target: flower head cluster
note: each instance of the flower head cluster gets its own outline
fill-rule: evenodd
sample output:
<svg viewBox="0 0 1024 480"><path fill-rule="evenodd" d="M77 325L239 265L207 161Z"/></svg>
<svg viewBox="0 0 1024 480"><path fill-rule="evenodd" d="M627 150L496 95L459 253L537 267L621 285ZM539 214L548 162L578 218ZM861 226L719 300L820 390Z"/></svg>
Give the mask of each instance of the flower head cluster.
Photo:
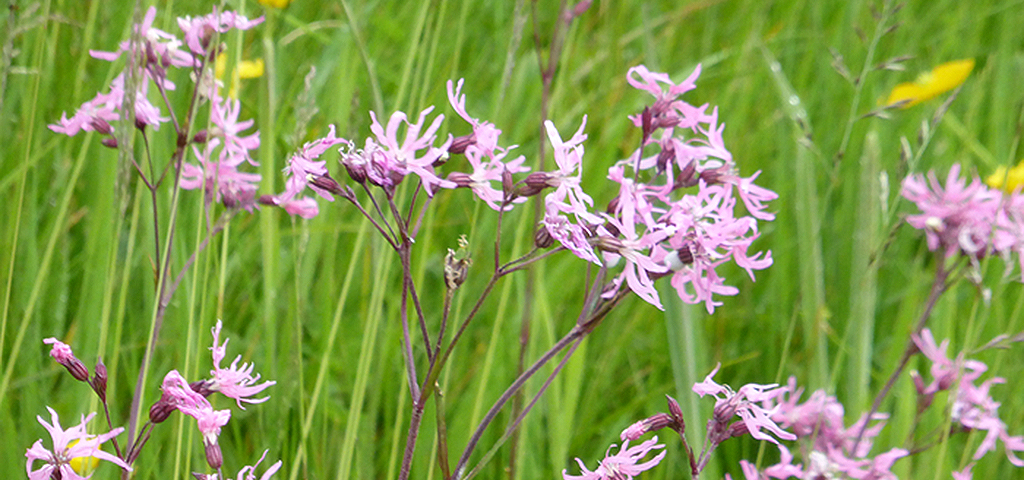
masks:
<svg viewBox="0 0 1024 480"><path fill-rule="evenodd" d="M611 445L606 452L606 456L600 463L596 470L590 471L580 458L576 460L581 470L581 475L569 475L567 470L563 470L563 480L631 480L637 475L656 466L666 455L665 450L646 461L641 461L651 452L660 449L664 449L665 445L657 443L657 436L633 447L629 447L629 440L624 441L616 454L612 454L610 450L617 445Z"/></svg>
<svg viewBox="0 0 1024 480"><path fill-rule="evenodd" d="M594 200L582 187L586 116L573 135L564 139L552 121L544 122L555 165L553 170L529 172L522 156L507 160L511 147L499 146L500 130L492 123L469 116L461 82L448 84L448 98L454 111L472 127L470 135L438 139L443 114L427 122L432 107L423 110L414 123L404 112L395 112L384 126L371 111L371 133L361 148L348 140L340 150L342 165L351 179L361 185L381 188L390 199L398 185L410 174L416 175L426 193L432 197L439 189L468 188L495 210L506 210L545 190L543 228L535 242L543 249L556 241L575 255L594 264L611 267L622 266L605 295L607 299L625 287L658 308L663 306L653 282L668 275L680 298L689 303L704 303L709 313L720 303L715 296L736 294L738 289L728 285L715 268L732 261L750 274L772 265L771 252L751 252L751 244L759 237L758 222L774 220L774 215L765 209L778 195L754 183L760 172L742 178L724 144L717 109L687 104L678 96L694 88L699 68L682 84L673 84L667 75L640 66L630 70L627 79L635 87L655 95L655 104L630 119L643 130L643 146L632 155L609 168L607 178L618 184L618 193L604 212L594 212ZM332 180L321 162L313 165L301 155L292 158L287 191L280 196L261 199L261 203L284 206L290 213L312 218L318 210L311 200L297 200L296 194L307 185L317 189L317 177L334 193L349 192ZM464 155L472 171L452 171L443 179L435 169L453 164L450 155ZM655 149L659 152L644 157L645 148Z"/></svg>
<svg viewBox="0 0 1024 480"><path fill-rule="evenodd" d="M780 428L772 418L778 408L766 408L767 405L787 392L789 388L776 385L747 384L735 391L727 385L720 385L712 379L720 367L720 363L707 376L704 381L694 384L693 391L702 397L710 395L716 398L714 413L708 424L707 436L709 445L717 445L730 438L749 433L753 438L779 444L775 437L785 440L795 440L796 436ZM732 423L733 416L739 416L741 420ZM762 429L772 434L764 433Z"/></svg>
<svg viewBox="0 0 1024 480"><path fill-rule="evenodd" d="M1006 258L1016 253L1022 268L1022 280L1024 277L1024 194L1017 193L1004 196L1000 191L988 188L975 176L968 185L960 176L960 164L954 164L950 169L944 185L936 178L935 172L929 172L927 178L919 174L909 175L903 182L902 195L916 204L922 213L907 216L907 222L917 229L924 230L929 249L942 251L948 259L960 252L973 262L987 255L998 254Z"/></svg>
<svg viewBox="0 0 1024 480"><path fill-rule="evenodd" d="M51 435L52 443L52 450L47 450L43 445L42 440L37 440L26 452L26 472L29 480L48 480L52 478L60 478L64 480L81 480L90 478L91 474L83 475L75 471L71 464L73 460L79 458L94 458L110 462L128 471L133 469L121 459L100 449L101 444L121 433L124 428L116 428L104 434L98 435L87 434L86 424L94 417L95 413L82 417L81 423L66 430L61 427L57 413L52 408L46 407L50 414L52 423L48 423L38 415L37 419ZM43 462L42 466L33 470L36 461Z"/></svg>
<svg viewBox="0 0 1024 480"><path fill-rule="evenodd" d="M999 403L990 396L989 391L993 385L1005 383L1005 378L994 377L977 384L982 375L987 371L987 366L980 361L963 359L965 354L961 353L953 360L948 358L946 352L949 341L945 340L937 346L932 334L927 328L911 337L922 353L932 362L931 373L933 380L927 387L916 377L915 382L925 404L930 404L932 397L936 392L953 390L955 395L951 409L952 421L967 430L985 431L985 437L973 456L973 460L977 461L990 451L995 449L997 441L1003 442L1009 461L1015 466L1024 467L1024 462L1014 452L1024 452L1024 435L1010 436L1006 425L1000 418L998 414Z"/></svg>
<svg viewBox="0 0 1024 480"><path fill-rule="evenodd" d="M639 66L630 70L627 79L631 85L655 96L655 103L630 119L643 131L643 146L632 155L609 168L608 179L619 185L619 193L597 220L590 211L591 199L578 188L578 172L575 183L568 182L565 194L548 194L545 223L553 236L579 257L597 263L590 247L595 244L601 251L605 264L614 265L624 259L623 270L615 280L616 285L625 284L642 299L660 308L661 303L652 282L668 274L680 298L687 303L704 303L709 313L722 303L715 300L715 295L735 295L739 290L726 284L715 268L732 260L753 278L753 271L766 268L772 264L770 252L747 254L758 235L757 220L774 220L774 215L766 211L766 203L776 198L776 194L753 183L760 171L748 178L739 177L731 153L725 148L716 108L709 113L707 104L696 108L677 97L694 88L699 68L681 84L673 84L668 76ZM562 170L578 168L582 154L582 127L572 141L563 143L549 124L548 129L557 161L560 155L573 161L558 164ZM737 213L737 195L746 208L747 216ZM658 150L653 155L643 156L647 147ZM572 223L565 215L573 215L576 221ZM694 193L683 193L695 187Z"/></svg>
<svg viewBox="0 0 1024 480"><path fill-rule="evenodd" d="M163 94L177 87L168 77L168 68L194 69L204 67L196 86L202 94L196 98L210 101L211 129L199 132L190 141L204 146L192 145L198 164L182 163L181 187L187 189L204 188L207 202L222 201L227 207L252 209L260 175L241 171L237 168L245 162L255 165L250 152L260 146L259 133L244 134L253 124L253 120L239 121L240 102L222 97L219 82L207 81L209 60L222 49L211 42L215 35L233 29L246 30L262 22L262 17L250 20L233 12L214 13L198 18L185 17L177 19L185 42L175 35L153 27L157 9L150 7L141 24L135 25L134 30L140 42L124 41L115 52L90 51L94 58L113 62L125 54L131 58L128 68L114 79L109 90L84 103L70 120L64 113L59 122L49 126L53 131L71 136L81 131L95 131L108 137L102 142L108 146L117 146L114 136L115 127L110 124L121 120L119 112L130 94L135 108L135 126L140 129L150 126L155 129L172 119L148 99L149 85L154 84ZM125 88L128 76L135 78L137 85L132 88Z"/></svg>
<svg viewBox="0 0 1024 480"><path fill-rule="evenodd" d="M788 395L780 398L781 402L775 408L771 418L784 428L789 428L798 438L812 441L803 465L792 465L791 456L783 455L781 463L764 470L770 478L790 478L786 476L772 476L771 471L786 472L799 478L840 478L844 475L850 478L867 479L888 479L895 478L889 470L894 462L908 454L906 450L897 448L873 457L868 457L874 440L884 427L887 415L876 413L869 418L866 414L847 428L844 421L844 407L834 397L821 390L814 391L805 402L799 402L804 389L796 387L796 379L791 377L786 388ZM869 421L875 424L866 426Z"/></svg>
<svg viewBox="0 0 1024 480"><path fill-rule="evenodd" d="M219 338L222 325L219 320L212 330L213 338L212 352L214 368L211 372L211 378L190 384L178 371L172 370L165 377L161 386L162 394L161 399L152 406L149 413L150 421L155 424L165 421L172 412L176 410L194 418L203 437L208 462L211 467L219 468L222 461L220 448L217 443L221 428L230 420L231 414L230 410L214 410L207 397L216 391L235 400L237 405L242 409L242 403L263 403L268 397L254 399L250 397L259 393L276 383L270 380L257 385L260 375L252 376L253 364L239 364L240 357L236 358L229 368L223 368L219 365L226 355L227 338L221 345Z"/></svg>

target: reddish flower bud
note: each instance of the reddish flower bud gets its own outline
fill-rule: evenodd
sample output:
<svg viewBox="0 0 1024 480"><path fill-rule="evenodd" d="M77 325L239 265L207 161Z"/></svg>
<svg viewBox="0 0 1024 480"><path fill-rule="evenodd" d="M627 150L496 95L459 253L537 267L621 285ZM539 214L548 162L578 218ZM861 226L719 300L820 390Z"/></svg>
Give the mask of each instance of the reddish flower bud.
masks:
<svg viewBox="0 0 1024 480"><path fill-rule="evenodd" d="M218 444L214 443L207 443L205 446L205 452L207 461L211 468L218 469L222 466L223 462L222 452Z"/></svg>
<svg viewBox="0 0 1024 480"><path fill-rule="evenodd" d="M95 366L93 378L89 383L102 402L106 403L106 392L108 376L107 368L103 362L100 359Z"/></svg>
<svg viewBox="0 0 1024 480"><path fill-rule="evenodd" d="M463 136L454 138L448 150L449 153L454 154L463 154L468 147L476 144L476 140L475 135L471 135Z"/></svg>

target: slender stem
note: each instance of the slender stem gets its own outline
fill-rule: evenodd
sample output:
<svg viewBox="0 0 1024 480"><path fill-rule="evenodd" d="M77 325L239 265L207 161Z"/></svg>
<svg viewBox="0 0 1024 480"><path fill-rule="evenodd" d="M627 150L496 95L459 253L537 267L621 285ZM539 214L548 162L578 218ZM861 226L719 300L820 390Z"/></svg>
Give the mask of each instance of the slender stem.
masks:
<svg viewBox="0 0 1024 480"><path fill-rule="evenodd" d="M357 206L364 216L370 220L381 232L393 247L397 250L396 244L398 240L398 238L380 207L375 197L364 182L362 185L365 191L373 204L376 211L381 218L383 223L390 233L390 235L385 235L378 224L373 219L354 198L350 198L350 201Z"/></svg>
<svg viewBox="0 0 1024 480"><path fill-rule="evenodd" d="M920 351L911 337L907 342L903 355L897 367L892 373L881 391L877 394L852 446L849 452L856 452L858 446L871 419L878 411L882 402L894 385L899 376L906 367L911 357ZM932 311L938 300L948 287L947 280L949 276L949 271L946 267L945 258L943 251L936 251L937 270L924 310L914 327L912 336L918 335L924 327L930 317Z"/></svg>
<svg viewBox="0 0 1024 480"><path fill-rule="evenodd" d="M344 198L350 201L377 230L393 249L397 251L398 247L394 238L394 233L391 229L390 225L385 221L383 222L388 229L390 236L387 231L386 233L380 225L361 205L354 196L345 195ZM376 206L376 202L374 201L374 205ZM371 201L373 198L371 194Z"/></svg>
<svg viewBox="0 0 1024 480"><path fill-rule="evenodd" d="M507 440L511 437L516 437L519 431L518 427L536 404L558 374L562 370L584 339L585 334L571 344L563 359L556 365L553 371L547 378L541 387L524 409L520 412L514 414L514 419L509 425L505 432L488 452L483 457L478 463L464 478L467 480L475 476L504 443ZM515 477L511 474L514 470L510 472L509 478ZM509 465L514 468L514 462Z"/></svg>
<svg viewBox="0 0 1024 480"><path fill-rule="evenodd" d="M488 411L470 439L455 469L455 480L460 479L471 454L475 448L487 426L491 423L504 406L536 372L562 350L587 333L587 330L575 324L572 329L528 368L511 384Z"/></svg>

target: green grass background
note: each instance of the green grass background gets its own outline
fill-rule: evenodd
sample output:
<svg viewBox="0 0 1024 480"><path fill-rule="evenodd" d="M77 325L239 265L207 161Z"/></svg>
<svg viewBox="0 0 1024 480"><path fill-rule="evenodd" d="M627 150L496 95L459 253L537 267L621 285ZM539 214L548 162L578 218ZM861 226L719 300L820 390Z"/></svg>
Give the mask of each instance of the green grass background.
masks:
<svg viewBox="0 0 1024 480"><path fill-rule="evenodd" d="M663 290L666 313L630 297L590 336L523 425L514 460L507 445L481 470L480 478L504 478L512 460L516 479L557 478L577 455L593 466L626 425L665 409L664 394L676 396L684 405L691 442L699 446L712 401L699 402L688 388L721 362L717 380L731 384L784 382L792 374L809 389L823 388L839 396L852 423L892 371L926 297L935 265L918 231L895 227L912 207L898 199L899 182L908 170L945 172L954 161L981 175L1020 159L1024 30L1024 1L910 2L896 16L899 27L868 49L877 27L869 2L737 1L597 2L569 29L552 92L551 118L566 136L588 115L584 185L601 206L614 194L604 176L607 166L631 152L640 139L626 118L651 100L625 83L625 70L641 63L680 82L700 63L704 71L687 102L719 105L727 142L744 176L762 170L758 183L778 192L776 221L764 224L756 248L771 250L776 263L752 282L736 267L721 272L742 291L709 316ZM50 359L41 339L54 336L70 344L90 368L98 356L107 364L115 425L124 423L151 322L154 300L152 216L145 191L94 134L67 138L45 128L105 87L121 67L88 57L88 49L111 50L126 37L133 13L132 2L15 2L2 29L10 63L4 63L0 132L0 283L3 289L0 341L0 476L21 479L24 450L47 433L34 419L55 407L65 426L98 407L93 395ZM220 440L229 475L268 449L270 461L285 460L277 479L394 478L401 460L409 403L400 354L399 261L348 205L321 203L321 216L305 222L271 209L239 215L192 267L168 310L145 392L147 406L159 396L159 378L172 367L195 380L209 370L209 327L223 318L230 359L239 354L275 385L269 402L234 413ZM469 112L502 128L502 141L536 162L541 92L529 2L464 0L315 2L299 0L284 10L268 10L264 25L226 39L234 59L263 57L267 75L242 83L243 116L257 119L263 194L282 191L281 168L295 147L336 125L340 135L359 141L368 134L369 110L414 112L435 104L455 136L468 132L446 104L444 81L465 77ZM525 279L522 275L501 282L441 378L452 464L481 416L515 375ZM487 278L495 216L463 190L439 195L417 244L414 271L431 325L436 327L441 299L441 259L460 234L469 234L476 262L454 310L465 315ZM1021 331L1021 283L1004 279L1002 262L985 263L985 291L962 281L941 299L929 324L939 339L951 337L954 351L979 346L998 333ZM936 112L941 98L881 119L848 120L876 107L892 87L941 62L971 57L979 63L916 163L900 161L900 137L906 136L916 152L919 126ZM585 279L584 263L564 253L536 269L527 359L534 359L571 327L578 312ZM194 423L176 416L157 430L137 464L136 478L183 478L206 469ZM1011 434L1024 434L1021 349L978 354L1007 384L992 388ZM981 439L961 436L896 464L900 478L943 478L966 463ZM183 192L173 250L175 273L202 237L201 195ZM906 374L882 408L894 415L878 446L899 446L911 432L915 397ZM739 458L774 462L777 454L746 437L723 444L704 479L739 474ZM912 55L906 72L872 71L856 90L832 68L832 47L855 73L895 56ZM412 477L441 478L434 464L434 405L428 407ZM532 211L521 208L506 218L507 255L526 252ZM206 2L158 2L157 27L176 32L175 16L208 14ZM669 453L665 463L642 478L689 478L679 443L663 432ZM1019 476L999 449L974 468L978 479ZM310 93L319 112L307 126L295 120L309 67L317 67ZM539 36L546 46L556 17L556 2L537 2ZM151 135L158 166L174 149L169 125ZM470 464L476 463L510 421L506 413L492 426ZM264 8L252 1L227 5L256 17ZM170 193L160 196L161 221L171 209ZM115 478L117 471L106 464L95 478ZM328 153L329 167L340 180L344 173Z"/></svg>

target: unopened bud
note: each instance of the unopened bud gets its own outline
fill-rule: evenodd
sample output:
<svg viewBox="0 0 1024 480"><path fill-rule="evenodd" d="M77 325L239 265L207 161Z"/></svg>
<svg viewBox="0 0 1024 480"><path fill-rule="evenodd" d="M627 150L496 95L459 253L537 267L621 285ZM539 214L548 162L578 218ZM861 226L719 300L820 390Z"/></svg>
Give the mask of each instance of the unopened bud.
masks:
<svg viewBox="0 0 1024 480"><path fill-rule="evenodd" d="M223 459L221 449L217 443L206 443L205 450L206 457L208 464L211 468L218 469L223 465Z"/></svg>
<svg viewBox="0 0 1024 480"><path fill-rule="evenodd" d="M316 187L334 194L339 194L343 193L341 186L334 179L330 177L329 173L325 173L324 175L312 175L310 179L310 184Z"/></svg>
<svg viewBox="0 0 1024 480"><path fill-rule="evenodd" d="M592 3L592 0L582 0L575 4L572 10L573 17L579 17L588 10Z"/></svg>
<svg viewBox="0 0 1024 480"><path fill-rule="evenodd" d="M697 177L695 176L696 170L696 162L691 160L685 167L684 166L674 180L673 189L683 188L687 188L695 186L699 184Z"/></svg>
<svg viewBox="0 0 1024 480"><path fill-rule="evenodd" d="M211 388L214 384L208 380L201 380L194 382L190 382L189 387L192 391L201 395L204 397L209 397L213 393L218 390Z"/></svg>
<svg viewBox="0 0 1024 480"><path fill-rule="evenodd" d="M516 197L515 193L514 184L514 180L511 172L505 167L502 172L502 188L504 197L506 201L510 201Z"/></svg>
<svg viewBox="0 0 1024 480"><path fill-rule="evenodd" d="M106 393L108 374L105 364L100 359L95 366L94 373L92 380L89 382L91 387L101 400L102 402L106 403Z"/></svg>
<svg viewBox="0 0 1024 480"><path fill-rule="evenodd" d="M668 143L657 156L656 163L656 173L659 175L665 171L669 162L675 159L675 149L672 143Z"/></svg>
<svg viewBox="0 0 1024 480"><path fill-rule="evenodd" d="M685 433L685 423L682 411L678 401L671 397L666 395L669 410L670 414L673 418L675 425L673 429L681 435Z"/></svg>
<svg viewBox="0 0 1024 480"><path fill-rule="evenodd" d="M457 188L468 188L472 186L473 182L470 175L463 172L453 172L448 175L447 180L454 182L457 186Z"/></svg>
<svg viewBox="0 0 1024 480"><path fill-rule="evenodd" d="M50 355L57 363L65 367L72 376L78 381L88 382L89 373L87 367L78 359L74 355L70 346L52 337L43 340L45 344L52 345Z"/></svg>
<svg viewBox="0 0 1024 480"><path fill-rule="evenodd" d="M640 421L633 424L621 433L620 437L622 441L631 440L635 440L647 433L657 431L667 427L673 426L674 421L670 415L663 413L659 413L655 415Z"/></svg>
<svg viewBox="0 0 1024 480"><path fill-rule="evenodd" d="M207 129L202 129L196 133L193 137L192 142L199 144L204 144L208 141L209 133Z"/></svg>
<svg viewBox="0 0 1024 480"><path fill-rule="evenodd" d="M454 138L454 139L449 147L448 152L452 154L463 154L469 146L475 145L476 143L475 135L471 135L463 136Z"/></svg>
<svg viewBox="0 0 1024 480"><path fill-rule="evenodd" d="M118 148L118 143L116 139L112 137L107 137L101 140L101 144L109 148L116 149Z"/></svg>
<svg viewBox="0 0 1024 480"><path fill-rule="evenodd" d="M554 239L544 224L540 224L537 229L534 236L534 245L540 249L545 249L550 247L554 244Z"/></svg>
<svg viewBox="0 0 1024 480"><path fill-rule="evenodd" d="M149 418L151 423L158 424L163 422L176 410L176 406L161 399L152 405L149 410Z"/></svg>
<svg viewBox="0 0 1024 480"><path fill-rule="evenodd" d="M738 437L749 433L749 429L744 421L738 421L729 425L729 429L728 434L730 438Z"/></svg>
<svg viewBox="0 0 1024 480"><path fill-rule="evenodd" d="M257 203L268 206L277 206L278 202L275 196L267 194L261 196L257 199Z"/></svg>
<svg viewBox="0 0 1024 480"><path fill-rule="evenodd" d="M729 166L724 166L716 169L710 169L700 172L699 178L705 181L706 184L711 185L721 184L721 178L729 172Z"/></svg>
<svg viewBox="0 0 1024 480"><path fill-rule="evenodd" d="M90 122L90 124L95 131L100 134L105 135L109 135L113 133L113 127L105 120L101 118L93 118Z"/></svg>

